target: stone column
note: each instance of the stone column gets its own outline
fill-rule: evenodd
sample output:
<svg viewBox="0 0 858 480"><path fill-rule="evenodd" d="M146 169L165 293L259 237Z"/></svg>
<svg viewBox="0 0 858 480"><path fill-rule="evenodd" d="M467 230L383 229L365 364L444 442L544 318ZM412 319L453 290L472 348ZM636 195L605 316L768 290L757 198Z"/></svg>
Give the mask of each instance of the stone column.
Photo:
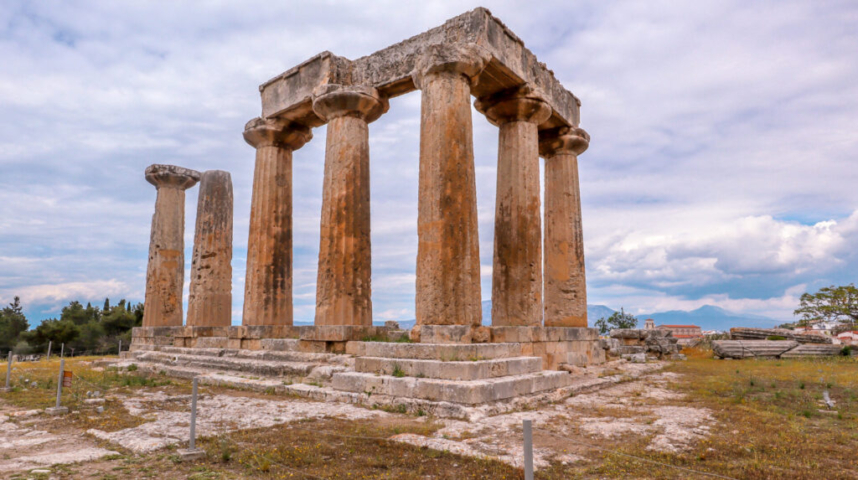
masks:
<svg viewBox="0 0 858 480"><path fill-rule="evenodd" d="M562 327L587 327L587 303L580 194L577 157L589 147L589 136L582 128L562 128L540 133L540 153L545 159L545 215L544 294L545 326Z"/></svg>
<svg viewBox="0 0 858 480"><path fill-rule="evenodd" d="M411 77L422 92L419 182L418 251L416 274L416 320L418 325L481 325L480 265L470 95L470 80L482 71L489 59L489 55L477 46L432 45L423 49Z"/></svg>
<svg viewBox="0 0 858 480"><path fill-rule="evenodd" d="M248 246L245 290L242 325L293 325L292 296L292 153L312 138L311 132L306 126L275 120L256 119L249 121L245 128L244 139L257 149L253 186Z"/></svg>
<svg viewBox="0 0 858 480"><path fill-rule="evenodd" d="M185 190L195 185L200 179L200 172L175 166L154 164L148 167L145 172L145 179L157 188L155 211L152 219L144 307L143 327L183 326L183 307L182 302L184 270L184 224Z"/></svg>
<svg viewBox="0 0 858 480"><path fill-rule="evenodd" d="M387 101L381 98L374 88L327 85L316 92L313 104L314 112L327 122L326 152L321 219L319 260L317 283L315 325L372 325L370 214L370 190L368 125L388 109Z"/></svg>
<svg viewBox="0 0 858 480"><path fill-rule="evenodd" d="M231 265L233 233L233 192L231 178L228 172L216 170L203 172L200 184L190 282L189 308L186 322L188 326L230 326L232 314L232 269Z"/></svg>
<svg viewBox="0 0 858 480"><path fill-rule="evenodd" d="M526 86L516 91L479 100L476 106L491 122L499 127L499 137L492 287L492 326L539 326L542 322L542 262L538 126L551 116L551 108L540 96Z"/></svg>

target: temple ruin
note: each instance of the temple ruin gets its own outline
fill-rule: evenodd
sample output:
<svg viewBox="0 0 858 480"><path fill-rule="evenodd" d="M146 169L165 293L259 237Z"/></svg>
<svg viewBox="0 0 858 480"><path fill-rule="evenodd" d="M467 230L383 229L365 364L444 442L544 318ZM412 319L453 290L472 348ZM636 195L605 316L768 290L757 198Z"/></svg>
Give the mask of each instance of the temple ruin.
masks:
<svg viewBox="0 0 858 480"><path fill-rule="evenodd" d="M353 61L325 51L260 85L262 114L247 123L243 139L256 149L242 323L231 327L232 188L228 172L199 173L179 167L152 165L145 177L158 187L147 275L144 327L134 329L131 356L143 365L177 375L206 375L210 382L243 384L247 374L282 380L271 388L309 397L362 403L391 402L425 410L453 410L462 405L500 404L522 398L549 399L562 394L577 367L605 362L605 350L595 329L587 328L585 272L577 157L588 148L589 135L579 127L580 103L524 45L522 41L486 9L477 8L420 35ZM421 96L419 171L418 246L416 269L416 325L411 331L372 325L369 165L370 124L389 111L389 99L417 90ZM313 326L293 326L292 284L292 160L312 137L312 128L327 125L315 318ZM472 96L477 110L499 129L492 282L492 326L482 326L479 249L471 108ZM182 323L184 191L201 179L187 324ZM539 157L545 158L544 198L540 196Z"/></svg>

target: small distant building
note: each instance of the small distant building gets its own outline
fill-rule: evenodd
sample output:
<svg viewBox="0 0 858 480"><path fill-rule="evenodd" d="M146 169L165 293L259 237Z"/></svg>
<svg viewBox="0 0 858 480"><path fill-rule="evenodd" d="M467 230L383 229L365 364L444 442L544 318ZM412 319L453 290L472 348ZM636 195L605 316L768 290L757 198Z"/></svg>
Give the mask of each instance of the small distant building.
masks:
<svg viewBox="0 0 858 480"><path fill-rule="evenodd" d="M660 325L655 328L662 330L670 330L673 337L682 339L683 338L703 338L701 327L694 325Z"/></svg>
<svg viewBox="0 0 858 480"><path fill-rule="evenodd" d="M645 320L645 330L653 330L656 328L655 325L654 320L650 318L649 318Z"/></svg>
<svg viewBox="0 0 858 480"><path fill-rule="evenodd" d="M835 337L840 340L841 344L848 345L858 345L858 331L849 331L845 332L842 332Z"/></svg>

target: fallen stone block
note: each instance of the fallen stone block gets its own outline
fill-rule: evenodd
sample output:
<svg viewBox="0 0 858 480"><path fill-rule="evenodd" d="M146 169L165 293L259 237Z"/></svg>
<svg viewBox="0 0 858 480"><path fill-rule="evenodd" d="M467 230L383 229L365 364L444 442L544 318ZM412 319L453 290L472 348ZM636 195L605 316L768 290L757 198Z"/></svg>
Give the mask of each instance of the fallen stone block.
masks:
<svg viewBox="0 0 858 480"><path fill-rule="evenodd" d="M756 357L778 357L782 354L798 346L798 342L789 340L785 341L769 341L765 340L755 341L733 340L718 340L713 342L713 351L716 356L722 358L733 358L738 359Z"/></svg>

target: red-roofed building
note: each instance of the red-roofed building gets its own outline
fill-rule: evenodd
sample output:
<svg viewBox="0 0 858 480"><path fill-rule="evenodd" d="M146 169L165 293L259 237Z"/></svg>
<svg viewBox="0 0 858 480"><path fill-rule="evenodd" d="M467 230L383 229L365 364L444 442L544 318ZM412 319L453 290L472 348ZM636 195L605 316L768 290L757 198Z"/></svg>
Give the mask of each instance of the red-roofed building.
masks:
<svg viewBox="0 0 858 480"><path fill-rule="evenodd" d="M703 337L701 327L693 325L659 325L655 328L662 330L670 330L673 337L682 339L683 338L696 338Z"/></svg>
<svg viewBox="0 0 858 480"><path fill-rule="evenodd" d="M848 345L858 345L858 331L847 331L839 334L835 337L843 344Z"/></svg>

